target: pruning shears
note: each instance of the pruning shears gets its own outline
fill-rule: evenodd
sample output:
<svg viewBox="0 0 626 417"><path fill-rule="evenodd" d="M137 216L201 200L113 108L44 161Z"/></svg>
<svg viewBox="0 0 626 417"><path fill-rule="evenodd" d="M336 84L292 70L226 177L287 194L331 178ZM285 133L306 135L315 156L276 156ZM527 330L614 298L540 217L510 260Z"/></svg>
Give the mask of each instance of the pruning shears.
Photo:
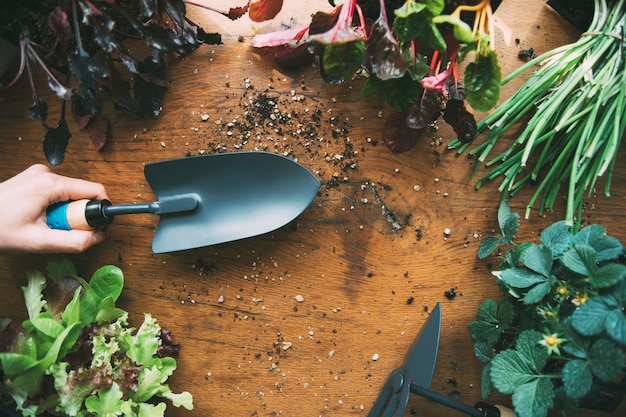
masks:
<svg viewBox="0 0 626 417"><path fill-rule="evenodd" d="M440 303L437 303L409 350L402 365L392 371L367 417L403 417L411 393L416 394L453 409L472 417L515 417L515 413L510 409L500 406L494 406L481 402L472 407L448 397L429 390L432 380L436 363L440 335L442 316Z"/></svg>

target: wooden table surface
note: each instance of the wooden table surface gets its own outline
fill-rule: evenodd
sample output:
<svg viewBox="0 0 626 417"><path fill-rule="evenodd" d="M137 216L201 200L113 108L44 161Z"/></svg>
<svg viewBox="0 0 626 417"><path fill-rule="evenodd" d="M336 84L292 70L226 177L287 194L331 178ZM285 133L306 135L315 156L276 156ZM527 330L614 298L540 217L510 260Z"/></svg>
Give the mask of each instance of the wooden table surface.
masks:
<svg viewBox="0 0 626 417"><path fill-rule="evenodd" d="M201 47L185 60L171 64L168 75L172 82L163 100L163 112L156 120L140 119L104 106L111 125L110 140L101 152L95 152L87 136L69 121L73 133L64 164L53 168L57 173L102 182L115 202L149 201L154 197L142 174L144 163L218 151L267 150L295 158L318 177L323 184L313 203L296 221L268 235L183 252L153 255L150 247L157 219L149 215L119 217L107 230L107 241L83 254L70 257L86 278L104 264L120 265L127 279L120 303L137 323L145 312L151 312L182 346L176 373L170 380L174 391L188 390L195 396L193 412L169 408L168 416L323 416L366 415L390 372L398 366L428 315L425 311L442 302L443 318L440 348L432 389L471 405L480 400L480 363L475 357L467 326L485 297L498 297L499 292L487 262L476 259L480 239L497 229L498 183L487 184L477 191L471 177L475 161L445 149L454 134L444 122L434 134L425 134L414 149L404 154L391 154L380 140L384 118L390 111L379 96L363 100L358 93L364 80L354 79L342 85L325 85L314 66L286 72L276 68L269 56L250 47L251 34L278 28L278 23L306 22L311 11L330 9L326 0L287 2L284 12L272 23L252 24L246 18L233 22L189 8L190 15L208 31L222 31L224 45ZM579 33L540 0L506 0L497 11L496 47L505 76L521 64L516 53L533 46L538 53L577 39ZM46 163L41 150L42 127L26 115L31 98L25 78L0 101L0 179L6 179L34 163ZM611 198L597 190L585 205L584 223L602 223L614 237L626 242L626 172L622 150L614 172ZM25 317L20 287L26 283L25 270L45 269L46 255L0 255L0 316ZM245 120L244 114L263 93L275 98L282 113L293 115L283 134L245 122L253 134L245 141L236 126ZM562 204L540 218L535 211L528 220L522 220L517 241L536 240L542 229L565 216ZM458 414L413 395L406 415L448 416ZM532 190L528 188L510 201L511 207L522 215ZM523 82L521 77L503 90L504 98ZM507 397L495 395L490 402L510 404ZM453 288L458 295L450 301L443 293ZM51 107L57 102L47 95Z"/></svg>

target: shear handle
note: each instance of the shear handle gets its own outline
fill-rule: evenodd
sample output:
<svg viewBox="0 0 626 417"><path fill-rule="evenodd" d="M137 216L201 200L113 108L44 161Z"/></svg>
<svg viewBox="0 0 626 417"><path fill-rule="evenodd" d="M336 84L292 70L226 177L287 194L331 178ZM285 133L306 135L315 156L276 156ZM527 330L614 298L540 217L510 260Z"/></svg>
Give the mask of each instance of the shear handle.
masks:
<svg viewBox="0 0 626 417"><path fill-rule="evenodd" d="M403 367L395 369L390 375L383 387L379 396L368 414L368 417L402 417L406 408L411 391L411 384L406 380Z"/></svg>

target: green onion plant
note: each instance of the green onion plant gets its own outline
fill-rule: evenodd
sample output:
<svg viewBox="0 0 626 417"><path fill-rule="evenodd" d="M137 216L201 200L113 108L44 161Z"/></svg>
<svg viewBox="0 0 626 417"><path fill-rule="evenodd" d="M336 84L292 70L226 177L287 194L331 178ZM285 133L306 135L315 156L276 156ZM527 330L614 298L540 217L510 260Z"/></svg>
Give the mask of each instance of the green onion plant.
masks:
<svg viewBox="0 0 626 417"><path fill-rule="evenodd" d="M536 184L536 190L528 203L525 218L529 217L532 207L539 202L539 215L543 214L544 209L552 209L562 185L567 188L566 225L580 224L583 199L586 191L591 194L598 178L606 174L604 193L610 195L611 174L626 125L626 73L625 52L626 0L594 0L594 16L588 30L575 42L554 49L534 58L502 80L503 85L535 66L540 66L514 94L478 123L477 134L490 130L486 140L469 151L470 155L477 156L476 171L483 164L491 169L477 180L476 188L480 188L484 181L504 177L499 188L503 199L516 194L529 182ZM527 119L519 135L508 149L494 157L490 155L498 139L516 124ZM471 145L455 139L447 146L462 153Z"/></svg>

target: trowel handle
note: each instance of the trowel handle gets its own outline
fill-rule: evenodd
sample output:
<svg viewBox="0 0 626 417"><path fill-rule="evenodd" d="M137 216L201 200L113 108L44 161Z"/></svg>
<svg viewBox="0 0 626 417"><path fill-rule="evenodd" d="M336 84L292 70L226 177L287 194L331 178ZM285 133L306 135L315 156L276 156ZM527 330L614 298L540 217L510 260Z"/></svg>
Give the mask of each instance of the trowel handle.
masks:
<svg viewBox="0 0 626 417"><path fill-rule="evenodd" d="M98 227L109 224L113 221L113 217L106 214L105 208L111 206L111 202L105 199L101 200L78 200L65 202L61 202L50 205L46 211L46 221L48 226L53 229L68 230L92 230Z"/></svg>
<svg viewBox="0 0 626 417"><path fill-rule="evenodd" d="M517 417L517 414L512 410L506 407L499 405L490 405L483 402L480 402L474 406L483 412L485 416L489 417L493 416L494 417Z"/></svg>
<svg viewBox="0 0 626 417"><path fill-rule="evenodd" d="M115 216L126 214L159 214L157 215L184 213L191 213L199 207L200 197L195 194L182 194L155 202L112 205L109 200L79 200L56 203L48 207L46 214L47 223L50 228L64 230L92 230L111 223Z"/></svg>

